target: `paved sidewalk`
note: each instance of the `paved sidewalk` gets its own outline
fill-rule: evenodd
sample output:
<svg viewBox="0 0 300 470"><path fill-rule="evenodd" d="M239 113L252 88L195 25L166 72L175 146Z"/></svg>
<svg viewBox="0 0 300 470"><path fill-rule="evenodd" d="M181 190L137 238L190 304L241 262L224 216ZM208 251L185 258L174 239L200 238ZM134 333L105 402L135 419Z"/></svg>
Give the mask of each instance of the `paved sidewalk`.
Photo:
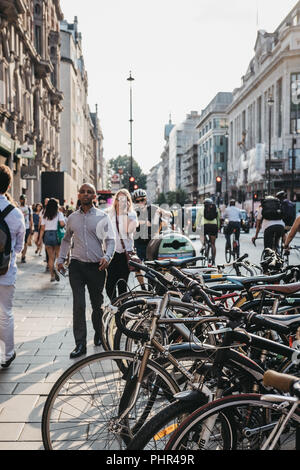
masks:
<svg viewBox="0 0 300 470"><path fill-rule="evenodd" d="M8 370L0 369L0 450L43 450L41 434L41 419L45 400L53 384L62 373L75 362L68 358L70 353L74 348L74 342L72 328L72 297L68 279L64 279L58 283L50 284L50 274L45 272L46 264L43 257L39 257L34 254L34 248L28 248L27 264L17 264L19 268L14 305L16 358ZM87 301L88 339L88 354L93 354L102 350L102 348L96 348L93 343L93 330L91 322L91 307Z"/></svg>

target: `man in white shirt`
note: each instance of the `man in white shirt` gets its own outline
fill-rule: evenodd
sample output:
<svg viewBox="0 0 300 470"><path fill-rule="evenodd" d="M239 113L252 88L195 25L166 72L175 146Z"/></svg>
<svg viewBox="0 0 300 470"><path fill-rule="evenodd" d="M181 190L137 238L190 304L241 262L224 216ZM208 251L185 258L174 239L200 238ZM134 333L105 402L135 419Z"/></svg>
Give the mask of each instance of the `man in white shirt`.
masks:
<svg viewBox="0 0 300 470"><path fill-rule="evenodd" d="M236 207L236 203L235 199L230 201L230 206L226 208L225 212L224 213L224 219L228 219L228 224L225 236L226 236L226 240L227 246L231 246L230 238L233 232L235 231L235 238L237 242L239 242L241 226L241 217L242 219L241 211L240 209Z"/></svg>
<svg viewBox="0 0 300 470"><path fill-rule="evenodd" d="M11 211L4 219L8 227L11 238L11 257L8 271L4 274L0 275L0 341L3 351L1 351L1 364L2 368L8 368L16 356L14 346L14 320L12 310L13 299L15 290L15 285L17 272L16 259L16 254L21 253L24 244L25 226L24 217L19 209L10 207ZM0 165L0 210L2 214L11 205L8 200L6 194L10 187L12 179L12 174L10 169L4 165Z"/></svg>

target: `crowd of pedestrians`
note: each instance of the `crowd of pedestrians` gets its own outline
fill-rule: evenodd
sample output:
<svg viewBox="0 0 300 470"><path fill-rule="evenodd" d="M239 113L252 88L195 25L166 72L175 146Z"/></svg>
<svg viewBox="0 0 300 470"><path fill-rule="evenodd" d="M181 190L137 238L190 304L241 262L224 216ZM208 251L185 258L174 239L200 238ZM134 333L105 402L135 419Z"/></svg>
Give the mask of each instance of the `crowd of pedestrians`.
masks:
<svg viewBox="0 0 300 470"><path fill-rule="evenodd" d="M36 256L45 256L46 270L50 275L50 283L60 282L60 275L69 272L69 279L73 297L73 328L75 348L70 354L70 358L76 358L86 353L87 335L85 290L87 289L92 307L92 320L95 346L101 346L102 309L105 291L111 303L119 294L126 293L130 271L129 261L133 256L138 260L145 261L151 240L160 234L162 230L170 221L171 213L153 205L148 204L146 191L139 189L132 195L124 188L116 193L112 202L108 207L97 207L97 196L95 186L84 183L79 190L77 207L62 207L55 198L48 198L42 203L28 205L25 194L20 196L18 203L14 203L9 194L12 177L11 169L4 165L0 165L0 349L3 348L1 362L2 367L9 367L15 356L13 333L14 329L12 309L17 270L16 258L20 254L20 263L26 263L27 247L34 244ZM220 211L214 209L212 200L206 200L201 213L196 219L196 227L204 227L204 235L209 235L214 243L220 228ZM263 206L258 213L255 241L261 228L264 230L265 248L271 235L281 236L285 233L286 224L271 214L275 221L270 221L267 216L269 209ZM236 208L235 201L231 201L230 205L225 212L229 228L233 229L240 225L240 210ZM300 227L300 219L297 218L285 242L287 248Z"/></svg>
<svg viewBox="0 0 300 470"><path fill-rule="evenodd" d="M1 362L2 367L9 367L15 357L13 316L12 309L17 271L17 255L20 255L20 262L25 265L28 246L34 246L36 256L45 256L46 270L50 275L50 283L60 282L60 274L64 274L68 271L70 284L73 296L73 328L75 348L70 354L70 358L76 358L86 353L87 334L86 321L86 287L92 307L92 322L94 329L94 345L101 346L102 309L105 291L110 301L126 291L130 272L129 261L137 246L142 260L145 260L147 245L153 235L151 231L151 220L159 221L163 212L158 207L148 211L146 192L139 191L134 200L126 189L119 190L108 208L98 208L96 189L91 184L85 184L79 189L77 208L62 207L56 199L50 197L43 201L30 206L25 195L21 195L18 202L13 202L9 194L12 177L11 170L4 165L0 165L0 341L3 346ZM1 237L2 224L6 226L6 236ZM12 255L7 261L6 250Z"/></svg>

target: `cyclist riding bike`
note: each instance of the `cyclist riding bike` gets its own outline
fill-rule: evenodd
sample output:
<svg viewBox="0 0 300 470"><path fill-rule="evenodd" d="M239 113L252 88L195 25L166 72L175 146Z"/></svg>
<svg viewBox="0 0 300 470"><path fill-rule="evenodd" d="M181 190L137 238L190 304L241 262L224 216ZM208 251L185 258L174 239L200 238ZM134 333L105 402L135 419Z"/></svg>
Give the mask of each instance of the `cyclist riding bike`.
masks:
<svg viewBox="0 0 300 470"><path fill-rule="evenodd" d="M196 228L200 233L200 239L204 247L205 243L205 239L208 235L212 248L212 264L216 263L215 262L216 256L216 241L220 227L220 212L213 200L208 198L204 202L204 206L199 209L196 220Z"/></svg>
<svg viewBox="0 0 300 470"><path fill-rule="evenodd" d="M279 253L279 241L284 238L285 234L285 224L283 220L282 210L280 201L278 198L271 196L267 196L263 201L258 211L256 233L252 240L254 244L256 240L261 229L264 231L264 250L268 248L275 251Z"/></svg>
<svg viewBox="0 0 300 470"><path fill-rule="evenodd" d="M133 199L139 223L139 227L137 229L134 237L135 241L135 248L138 256L144 262L147 258L147 248L151 240L156 237L161 233L163 227L167 227L171 213L161 209L157 206L152 204L148 204L147 199L147 192L143 189L137 189L133 194Z"/></svg>
<svg viewBox="0 0 300 470"><path fill-rule="evenodd" d="M226 208L225 212L224 213L224 218L228 220L228 225L227 225L225 234L226 240L226 245L227 247L231 247L231 236L234 232L235 234L235 240L239 246L239 243L241 228L242 213L240 209L236 207L236 202L233 198L230 202L230 206Z"/></svg>

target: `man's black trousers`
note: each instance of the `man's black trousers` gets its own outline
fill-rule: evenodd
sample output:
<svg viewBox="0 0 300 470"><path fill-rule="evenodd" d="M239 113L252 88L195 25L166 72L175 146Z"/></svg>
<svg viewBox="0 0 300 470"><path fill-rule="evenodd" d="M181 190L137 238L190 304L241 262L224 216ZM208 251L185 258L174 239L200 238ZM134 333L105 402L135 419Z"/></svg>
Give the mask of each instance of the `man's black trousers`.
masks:
<svg viewBox="0 0 300 470"><path fill-rule="evenodd" d="M95 332L100 334L102 326L102 319L103 289L105 285L106 277L106 271L99 271L99 263L84 263L76 260L72 260L69 267L69 277L73 295L73 330L76 346L80 344L86 346L87 338L86 315L86 310L85 287L87 286L92 307L92 322Z"/></svg>

